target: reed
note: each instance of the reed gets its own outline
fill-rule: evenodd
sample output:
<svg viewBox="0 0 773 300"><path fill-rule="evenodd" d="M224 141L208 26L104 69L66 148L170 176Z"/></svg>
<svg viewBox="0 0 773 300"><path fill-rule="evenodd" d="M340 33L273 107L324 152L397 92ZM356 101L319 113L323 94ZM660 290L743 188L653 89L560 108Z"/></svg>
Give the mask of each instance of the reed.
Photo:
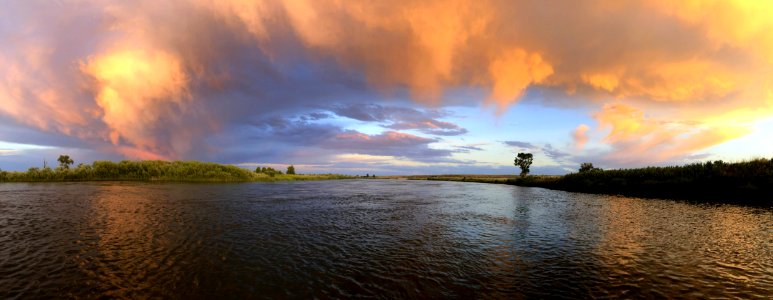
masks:
<svg viewBox="0 0 773 300"><path fill-rule="evenodd" d="M174 181L197 182L237 182L260 181L268 182L294 180L312 180L343 179L354 178L350 176L331 174L323 174L295 175L279 174L272 176L266 174L253 172L236 166L194 161L131 161L125 160L120 162L102 161L96 161L91 164L81 164L72 168L31 168L25 172L14 172L0 171L0 182L36 182L59 181Z"/></svg>

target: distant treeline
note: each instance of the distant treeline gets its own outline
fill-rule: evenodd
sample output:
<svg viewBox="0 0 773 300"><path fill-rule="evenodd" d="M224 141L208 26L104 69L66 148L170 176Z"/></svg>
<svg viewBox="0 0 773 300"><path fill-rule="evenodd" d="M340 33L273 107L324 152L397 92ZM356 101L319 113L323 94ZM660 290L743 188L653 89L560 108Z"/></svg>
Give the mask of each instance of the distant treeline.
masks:
<svg viewBox="0 0 773 300"><path fill-rule="evenodd" d="M718 161L691 164L682 166L650 167L633 169L603 170L594 167L590 164L583 164L578 173L573 173L562 176L527 176L523 177L495 175L458 175L410 176L406 179L418 179L498 183L547 188L565 191L653 198L679 199L708 202L747 204L761 206L773 206L773 159L755 159L748 161L730 163Z"/></svg>
<svg viewBox="0 0 773 300"><path fill-rule="evenodd" d="M31 168L25 172L14 172L0 171L0 181L9 182L65 181L191 181L214 182L263 181L297 180L341 179L352 178L349 176L332 174L312 175L287 175L280 172L270 174L253 172L236 166L194 161L122 161L118 162L104 161L96 161L91 164L80 164L75 167L69 167L73 160L65 159L63 164L60 156L60 166L53 169L48 167L40 168Z"/></svg>
<svg viewBox="0 0 773 300"><path fill-rule="evenodd" d="M729 203L743 203L767 205L773 204L773 159L756 159L748 161L732 163L720 161L690 164L685 166L653 167L634 169L608 170L595 170L569 174L553 180L532 182L534 185L569 191L592 193L617 194L632 196L683 199L707 201L719 201ZM520 184L529 185L528 179L524 179Z"/></svg>

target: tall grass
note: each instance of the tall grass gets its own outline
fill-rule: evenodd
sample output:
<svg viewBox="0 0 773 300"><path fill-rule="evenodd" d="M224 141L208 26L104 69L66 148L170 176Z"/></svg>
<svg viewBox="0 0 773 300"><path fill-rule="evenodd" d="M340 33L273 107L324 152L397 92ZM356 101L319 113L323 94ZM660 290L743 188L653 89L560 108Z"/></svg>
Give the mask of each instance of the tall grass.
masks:
<svg viewBox="0 0 773 300"><path fill-rule="evenodd" d="M707 201L718 201L728 203L743 203L767 205L773 204L773 159L755 159L747 161L728 163L720 161L697 163L682 166L650 167L634 169L600 170L570 174L550 180L533 181L516 179L511 182L518 185L538 186L568 191L592 193L611 194L645 197L684 199Z"/></svg>
<svg viewBox="0 0 773 300"><path fill-rule="evenodd" d="M271 176L264 174L259 174L236 166L194 161L125 161L120 162L102 161L96 161L91 165L81 164L73 168L31 168L25 172L12 172L0 171L0 181L9 182L69 181L187 181L220 182L267 181L294 180L344 179L350 177L342 175L281 175Z"/></svg>
<svg viewBox="0 0 773 300"><path fill-rule="evenodd" d="M539 187L576 192L619 195L653 198L683 199L704 202L737 203L764 206L773 206L773 159L756 159L752 160L732 163L719 161L689 164L683 166L651 167L632 169L604 170L592 168L583 172L573 173L561 176L532 175L524 177L513 175L439 175L417 176L393 176L397 179L432 180L510 184L522 186Z"/></svg>

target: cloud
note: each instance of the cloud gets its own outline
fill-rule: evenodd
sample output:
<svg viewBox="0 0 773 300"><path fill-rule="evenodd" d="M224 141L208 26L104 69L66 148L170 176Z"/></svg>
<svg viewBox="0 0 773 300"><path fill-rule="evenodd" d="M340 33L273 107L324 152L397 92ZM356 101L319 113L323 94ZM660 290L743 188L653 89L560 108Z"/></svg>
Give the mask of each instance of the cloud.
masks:
<svg viewBox="0 0 773 300"><path fill-rule="evenodd" d="M538 147L537 147L532 144L527 142L517 141L503 141L502 143L509 146L522 148L525 149L538 149Z"/></svg>
<svg viewBox="0 0 773 300"><path fill-rule="evenodd" d="M575 146L575 148L579 150L583 149L584 145L588 142L589 138L587 135L587 131L591 128L585 124L581 124L573 131L571 135L573 139Z"/></svg>
<svg viewBox="0 0 773 300"><path fill-rule="evenodd" d="M339 116L346 117L361 121L376 122L415 122L438 118L447 117L450 113L440 110L420 110L408 107L388 106L371 103L350 103L332 107L331 111Z"/></svg>
<svg viewBox="0 0 773 300"><path fill-rule="evenodd" d="M688 120L667 120L646 116L640 109L624 104L606 104L594 117L598 121L599 129L609 130L603 141L614 149L605 156L621 164L655 162L661 162L687 156L687 155L744 135L748 133L750 129L745 126L740 126L724 122L704 122Z"/></svg>
<svg viewBox="0 0 773 300"><path fill-rule="evenodd" d="M435 120L428 120L421 122L400 122L385 126L387 128L398 130L407 130L411 129L418 130L426 134L446 136L455 136L464 134L468 132L467 130L453 123Z"/></svg>
<svg viewBox="0 0 773 300"><path fill-rule="evenodd" d="M186 142L194 132L190 129L177 132L169 136L159 136L157 127L182 128L186 126L184 117L190 117L200 114L193 106L187 104L191 97L187 87L189 81L177 57L164 52L141 50L121 50L104 55L93 57L81 66L82 71L93 78L96 104L101 110L100 117L109 130L109 140L115 145L131 144L133 148L117 148L129 150L126 155L143 158L180 158L175 155L188 153L190 145Z"/></svg>
<svg viewBox="0 0 773 300"><path fill-rule="evenodd" d="M0 149L0 156L4 156L15 155L19 153L19 151L18 150L8 149Z"/></svg>
<svg viewBox="0 0 773 300"><path fill-rule="evenodd" d="M530 143L519 141L502 141L503 144L511 147L515 147L521 149L518 151L524 151L541 152L546 157L550 159L553 163L564 164L568 161L572 161L574 156L572 154L553 147L552 145L548 143L541 145L537 145Z"/></svg>
<svg viewBox="0 0 773 300"><path fill-rule="evenodd" d="M486 144L472 144L468 145L454 146L461 151L467 152L476 151L483 151L485 150L482 146Z"/></svg>
<svg viewBox="0 0 773 300"><path fill-rule="evenodd" d="M439 141L436 139L423 137L396 131L388 131L378 134L368 134L331 124L316 122L309 122L292 118L279 118L275 117L255 123L252 139L272 143L281 143L297 149L318 149L330 155L339 154L354 154L398 157L415 161L428 162L459 162L451 158L452 154L462 150L435 149L429 146Z"/></svg>
<svg viewBox="0 0 773 300"><path fill-rule="evenodd" d="M399 156L379 155L357 154L340 154L333 157L330 162L333 164L344 165L360 165L367 166L371 168L375 165L380 166L384 171L390 167L456 167L460 164L456 162L425 162L412 160Z"/></svg>
<svg viewBox="0 0 773 300"><path fill-rule="evenodd" d="M253 123L254 129L248 133L255 138L266 141L275 142L281 142L296 145L318 145L335 138L338 135L344 132L344 129L338 126L322 123L303 121L305 120L294 120L291 118L273 117Z"/></svg>
<svg viewBox="0 0 773 300"><path fill-rule="evenodd" d="M76 139L84 146L132 158L190 158L240 145L225 129L248 128L252 120L344 103L366 103L407 94L416 102L437 108L447 103L446 92L455 89L482 90L483 97L470 97L469 102L493 105L500 113L531 89L542 89L582 103L609 104L595 118L610 133L605 140L615 149L640 150L629 155L663 151L658 160L687 154L746 134L741 118L759 119L773 114L773 28L770 3L763 1L560 1L554 3L480 0L360 2L325 0L272 1L226 0L124 1L85 0L56 2L8 1L0 4L3 14L0 35L0 114L7 123ZM467 129L443 119L442 109L422 111L364 104L333 109L332 113L367 122L379 122L390 131L409 130L432 136L466 135ZM575 142L582 148L584 131L576 128ZM327 116L308 114L307 121L321 120ZM213 144L211 140L233 140L234 144ZM661 117L644 117L644 112L665 115ZM369 143L390 137L371 137Z"/></svg>
<svg viewBox="0 0 773 300"><path fill-rule="evenodd" d="M415 130L429 135L444 136L453 136L462 135L468 132L465 128L453 123L445 121L441 121L436 118L450 117L450 113L440 110L420 110L412 108L371 104L353 103L355 104L340 105L332 108L333 113L339 116L346 117L361 121L383 123L384 128L396 130Z"/></svg>
<svg viewBox="0 0 773 300"><path fill-rule="evenodd" d="M575 92L591 91L616 97L678 102L719 100L744 90L758 88L751 79L770 72L764 65L772 47L765 41L760 48L754 40L769 40L773 22L766 21L770 5L748 5L740 1L719 5L712 1L697 1L691 5L671 4L667 1L629 1L623 4L606 1L587 3L561 1L548 10L543 3L517 3L485 0L472 3L467 1L434 1L394 3L390 5L378 5L317 1L299 1L284 5L291 25L304 45L322 56L332 57L347 66L364 71L371 82L379 86L407 86L420 101L438 102L443 89L451 86L482 85L490 91L490 99L502 107L515 102L529 86L549 86ZM715 20L705 11L717 11L721 19Z"/></svg>
<svg viewBox="0 0 773 300"><path fill-rule="evenodd" d="M302 121L316 121L329 118L332 117L328 114L323 112L314 112L301 116Z"/></svg>
<svg viewBox="0 0 773 300"><path fill-rule="evenodd" d="M429 144L437 142L437 140L417 136L405 133L390 131L375 135L370 135L351 130L347 130L337 135L332 139L327 141L322 147L350 153L393 156L400 157L408 157L416 159L421 159L425 161L440 161L454 153L450 150L429 148Z"/></svg>
<svg viewBox="0 0 773 300"><path fill-rule="evenodd" d="M550 144L547 144L540 150L548 157L557 162L561 162L566 159L571 157L572 155L570 153L564 152L560 150L555 148Z"/></svg>

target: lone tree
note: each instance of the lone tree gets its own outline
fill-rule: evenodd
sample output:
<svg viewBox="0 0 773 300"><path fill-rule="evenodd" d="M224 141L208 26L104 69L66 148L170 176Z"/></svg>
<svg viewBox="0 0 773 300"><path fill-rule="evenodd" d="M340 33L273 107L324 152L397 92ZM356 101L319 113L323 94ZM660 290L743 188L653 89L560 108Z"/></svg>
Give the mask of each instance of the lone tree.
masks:
<svg viewBox="0 0 773 300"><path fill-rule="evenodd" d="M291 165L287 167L287 169L286 174L291 175L297 174L295 173L295 169L293 165Z"/></svg>
<svg viewBox="0 0 773 300"><path fill-rule="evenodd" d="M524 177L525 176L529 173L529 168L532 163L533 159L533 155L530 153L518 153L514 161L514 165L520 167L521 171L520 176Z"/></svg>
<svg viewBox="0 0 773 300"><path fill-rule="evenodd" d="M65 169L69 169L69 166L73 164L75 162L68 156L70 155L60 155L58 159L57 160L60 164L60 168Z"/></svg>

